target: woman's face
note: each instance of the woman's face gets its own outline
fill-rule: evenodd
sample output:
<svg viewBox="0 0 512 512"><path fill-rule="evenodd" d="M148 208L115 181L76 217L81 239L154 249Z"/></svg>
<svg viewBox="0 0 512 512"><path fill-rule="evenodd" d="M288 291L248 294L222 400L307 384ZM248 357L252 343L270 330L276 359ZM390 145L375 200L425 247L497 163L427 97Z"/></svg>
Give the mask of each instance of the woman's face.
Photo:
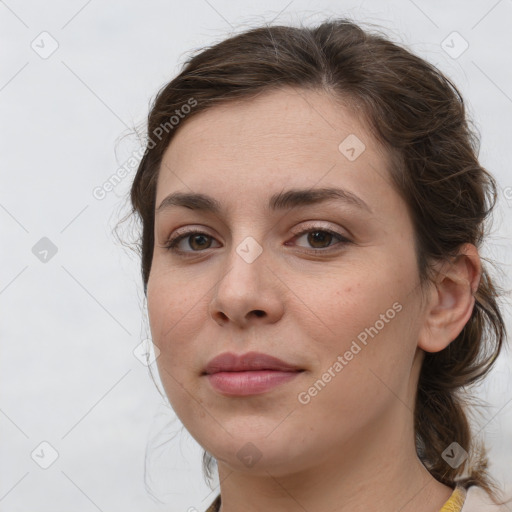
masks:
<svg viewBox="0 0 512 512"><path fill-rule="evenodd" d="M423 325L412 223L404 202L391 185L386 154L356 116L321 92L285 90L260 95L257 99L215 107L188 120L179 130L165 153L159 175L156 199L154 255L147 290L148 308L153 341L159 349L158 368L166 393L176 413L194 438L228 468L259 473L286 474L342 457L346 457L405 430L397 425L412 424L412 406L420 357L417 344ZM240 355L255 351L281 359L297 371L221 372L204 374L211 359L227 352ZM206 195L215 210L197 200L161 202L175 193ZM166 247L169 239L192 231L200 232L179 239L172 250ZM319 189L340 189L322 200Z"/></svg>

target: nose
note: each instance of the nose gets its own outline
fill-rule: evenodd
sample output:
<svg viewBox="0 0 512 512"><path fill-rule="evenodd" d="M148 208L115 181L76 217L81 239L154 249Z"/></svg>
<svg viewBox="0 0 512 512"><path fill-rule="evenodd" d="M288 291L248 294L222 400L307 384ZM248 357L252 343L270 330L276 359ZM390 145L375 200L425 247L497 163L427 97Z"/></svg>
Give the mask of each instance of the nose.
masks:
<svg viewBox="0 0 512 512"><path fill-rule="evenodd" d="M277 322L282 316L284 312L285 285L279 278L278 274L269 267L269 259L265 250L253 261L245 259L234 249L222 269L218 284L214 288L213 296L209 306L210 316L221 326L231 324L244 328L260 323L268 324Z"/></svg>

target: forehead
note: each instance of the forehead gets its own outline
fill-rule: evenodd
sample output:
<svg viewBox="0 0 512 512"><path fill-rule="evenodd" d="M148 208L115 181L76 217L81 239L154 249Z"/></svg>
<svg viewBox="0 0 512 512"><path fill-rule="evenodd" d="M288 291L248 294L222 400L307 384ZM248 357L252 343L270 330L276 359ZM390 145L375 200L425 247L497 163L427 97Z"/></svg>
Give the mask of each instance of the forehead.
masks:
<svg viewBox="0 0 512 512"><path fill-rule="evenodd" d="M157 190L157 206L168 193L175 190L194 192L222 187L222 200L235 199L245 190L252 190L251 197L264 196L292 185L300 187L347 185L355 192L367 188L376 180L387 179L388 154L371 134L359 116L324 92L291 89L267 92L250 100L232 102L214 107L195 115L181 126L164 154L159 174Z"/></svg>

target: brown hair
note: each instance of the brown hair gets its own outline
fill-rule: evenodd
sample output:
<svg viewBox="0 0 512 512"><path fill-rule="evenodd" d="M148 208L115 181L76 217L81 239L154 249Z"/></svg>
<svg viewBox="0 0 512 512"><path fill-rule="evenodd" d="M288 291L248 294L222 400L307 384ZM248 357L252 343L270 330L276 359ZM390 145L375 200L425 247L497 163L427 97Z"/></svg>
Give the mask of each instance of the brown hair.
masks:
<svg viewBox="0 0 512 512"><path fill-rule="evenodd" d="M278 26L256 28L234 36L201 51L186 62L181 73L158 92L149 114L147 150L141 161L131 189L132 210L142 222L142 235L138 243L142 261L142 276L145 294L153 257L156 184L163 154L179 127L195 115L218 104L244 99L275 89L290 87L325 91L333 97L346 101L363 116L373 134L388 150L393 163L390 170L393 182L408 206L415 230L418 269L422 284L427 284L432 277L432 262L454 258L463 243L470 243L480 247L485 233L484 222L493 208L497 197L495 180L478 162L478 138L469 127L463 99L455 86L435 67L377 32L370 33L348 19L333 19L314 28ZM458 337L445 349L437 353L426 353L419 378L414 416L418 456L436 480L452 487L457 483L482 486L494 497L497 487L488 474L485 451L472 435L466 410L467 400L460 396L465 387L486 375L501 350L506 332L498 301L498 290L484 265L472 315ZM443 452L454 440L471 455L463 464L453 469L442 457ZM204 452L204 472L211 479L213 456Z"/></svg>

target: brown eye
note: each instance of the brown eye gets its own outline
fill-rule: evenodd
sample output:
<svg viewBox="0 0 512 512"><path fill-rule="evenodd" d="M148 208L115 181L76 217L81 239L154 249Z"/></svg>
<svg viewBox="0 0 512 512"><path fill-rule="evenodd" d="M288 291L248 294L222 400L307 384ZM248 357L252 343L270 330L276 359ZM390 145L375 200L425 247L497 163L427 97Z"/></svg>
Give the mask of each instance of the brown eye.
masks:
<svg viewBox="0 0 512 512"><path fill-rule="evenodd" d="M312 252L326 252L330 248L338 245L342 246L351 242L347 238L340 234L330 230L322 228L322 229L314 228L303 231L295 236L295 240L298 240L306 236L307 245L312 248ZM331 241L338 239L338 243L331 244Z"/></svg>
<svg viewBox="0 0 512 512"><path fill-rule="evenodd" d="M189 231L170 240L165 246L167 250L180 253L197 252L210 248L213 238L205 233L198 231ZM188 240L188 243L184 244L180 248L179 246L183 240Z"/></svg>
<svg viewBox="0 0 512 512"><path fill-rule="evenodd" d="M328 246L333 237L331 233L324 231L317 230L319 231L313 231L309 232L307 239L309 244L311 244L313 248L321 248L326 246L325 243ZM317 246L318 243L320 247Z"/></svg>
<svg viewBox="0 0 512 512"><path fill-rule="evenodd" d="M189 245L191 248L195 250L199 250L207 248L211 245L211 237L206 236L203 234L196 234L194 235L190 235L188 236L189 240ZM208 242L208 238L209 240L210 238L209 243Z"/></svg>

